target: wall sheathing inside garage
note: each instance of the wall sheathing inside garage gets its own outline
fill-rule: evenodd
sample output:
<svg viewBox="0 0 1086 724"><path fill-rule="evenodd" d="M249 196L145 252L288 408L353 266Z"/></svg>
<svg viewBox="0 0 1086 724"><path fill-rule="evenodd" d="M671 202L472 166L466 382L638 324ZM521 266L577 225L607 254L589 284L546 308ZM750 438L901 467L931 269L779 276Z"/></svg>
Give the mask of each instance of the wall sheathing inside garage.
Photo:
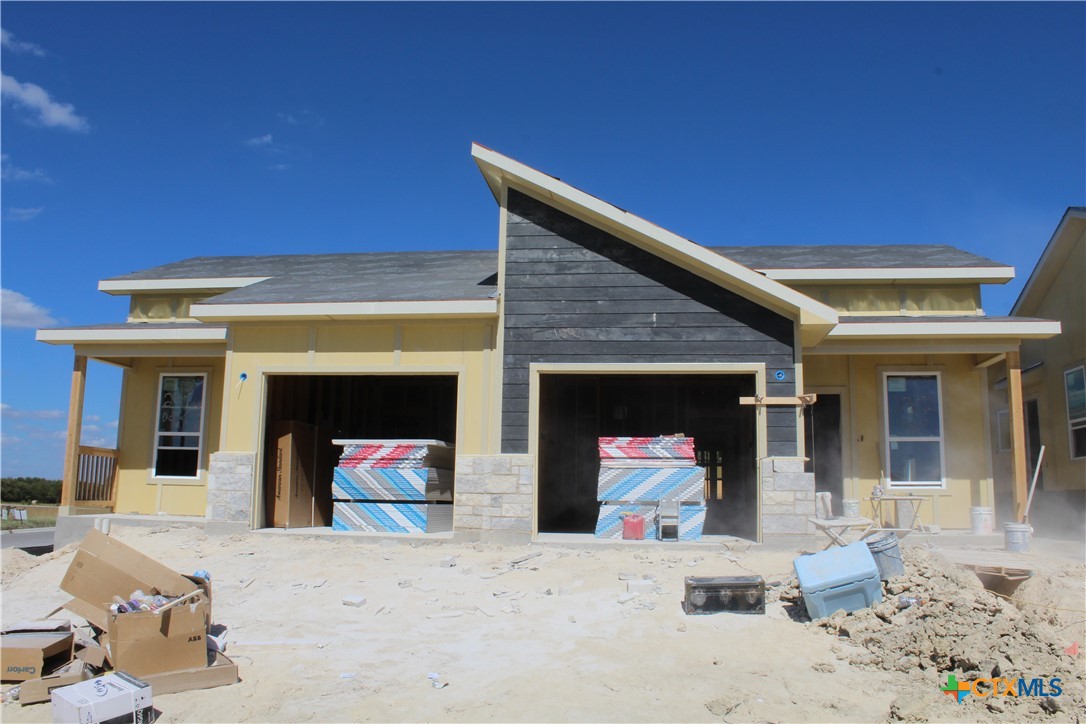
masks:
<svg viewBox="0 0 1086 724"><path fill-rule="evenodd" d="M674 364L701 365L761 365L766 372L765 395L796 396L794 321L512 188L508 190L503 309L504 318L501 453L522 456L533 447L528 435L538 411L530 408L531 365L636 365L650 373L653 367ZM794 407L768 407L763 412L766 455L771 458L794 458L797 454L797 419ZM786 528L795 527L807 511L807 490L802 490ZM810 483L810 510L813 515L813 487ZM658 435L682 431L660 429ZM538 479L541 488L549 481Z"/></svg>

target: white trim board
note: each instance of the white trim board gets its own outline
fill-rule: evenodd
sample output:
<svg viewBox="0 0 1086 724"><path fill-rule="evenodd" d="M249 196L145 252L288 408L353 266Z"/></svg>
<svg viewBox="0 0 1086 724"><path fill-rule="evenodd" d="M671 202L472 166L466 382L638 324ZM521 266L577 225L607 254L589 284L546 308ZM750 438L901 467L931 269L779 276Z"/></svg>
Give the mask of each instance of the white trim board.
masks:
<svg viewBox="0 0 1086 724"><path fill-rule="evenodd" d="M223 327L209 327L193 324L191 328L177 329L154 328L150 329L37 329L36 340L44 343L60 345L91 343L107 344L141 342L168 344L192 342L225 342L227 337L227 329Z"/></svg>
<svg viewBox="0 0 1086 724"><path fill-rule="evenodd" d="M167 279L109 280L101 280L98 285L98 290L115 295L124 295L143 292L168 292L177 291L234 289L241 288L270 279L271 277L263 276L259 277L226 277Z"/></svg>
<svg viewBox="0 0 1086 724"><path fill-rule="evenodd" d="M770 279L794 282L817 281L848 281L852 282L873 281L883 282L948 280L958 283L970 282L1005 283L1014 279L1015 273L1013 267L952 267L930 268L867 268L781 269L756 267L758 271L763 273Z"/></svg>

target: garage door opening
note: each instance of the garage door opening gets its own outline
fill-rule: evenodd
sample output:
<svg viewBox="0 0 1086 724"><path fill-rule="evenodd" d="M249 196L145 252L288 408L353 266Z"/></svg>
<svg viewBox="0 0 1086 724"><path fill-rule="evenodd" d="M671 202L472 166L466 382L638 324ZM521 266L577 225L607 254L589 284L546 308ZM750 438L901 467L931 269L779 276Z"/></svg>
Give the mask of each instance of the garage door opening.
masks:
<svg viewBox="0 0 1086 724"><path fill-rule="evenodd" d="M267 398L264 437L264 522L267 527L331 527L333 518L333 475L343 448L333 444L333 440L438 440L453 446L456 440L457 378L453 375L272 375L267 378ZM290 463L295 488L288 503L284 503L283 483L284 449L297 459ZM450 510L445 512L451 530L451 472L449 482L440 499Z"/></svg>
<svg viewBox="0 0 1086 724"><path fill-rule="evenodd" d="M757 462L756 413L753 406L740 406L739 397L755 395L755 376L738 374L674 375L579 375L544 374L540 376L539 463L539 532L593 533L598 515L597 484L600 467L597 439L602 436L652 436L681 433L694 438L698 465L706 468L707 513L704 533L756 539L757 533Z"/></svg>

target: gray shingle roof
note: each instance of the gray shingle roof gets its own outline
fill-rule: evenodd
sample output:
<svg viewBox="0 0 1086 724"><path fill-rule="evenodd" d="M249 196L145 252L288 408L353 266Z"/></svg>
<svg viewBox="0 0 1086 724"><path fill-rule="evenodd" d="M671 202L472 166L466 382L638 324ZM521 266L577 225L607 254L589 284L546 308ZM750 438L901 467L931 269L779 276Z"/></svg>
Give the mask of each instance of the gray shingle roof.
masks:
<svg viewBox="0 0 1086 724"><path fill-rule="evenodd" d="M709 248L719 254L754 269L786 269L949 268L1006 267L1006 265L945 245L792 245L788 246L718 246Z"/></svg>
<svg viewBox="0 0 1086 724"><path fill-rule="evenodd" d="M266 280L213 297L206 303L288 303L379 301L429 301L486 299L496 291L497 255L495 251L430 251L305 255L197 257L114 278L108 281L191 279L233 277L271 277Z"/></svg>
<svg viewBox="0 0 1086 724"><path fill-rule="evenodd" d="M497 251L407 251L363 253L196 257L116 277L106 281L176 280L239 277L270 277L264 281L220 294L205 302L220 304L354 302L363 301L430 301L487 299L496 292ZM752 269L976 268L1005 266L996 262L947 246L923 245L862 246L791 246L707 247L714 251Z"/></svg>

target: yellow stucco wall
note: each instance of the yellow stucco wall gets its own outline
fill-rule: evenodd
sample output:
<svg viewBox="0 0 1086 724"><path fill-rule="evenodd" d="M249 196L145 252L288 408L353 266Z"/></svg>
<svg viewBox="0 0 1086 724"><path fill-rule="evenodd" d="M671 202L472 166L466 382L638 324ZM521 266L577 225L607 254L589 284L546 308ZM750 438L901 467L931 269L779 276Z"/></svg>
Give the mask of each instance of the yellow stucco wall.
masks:
<svg viewBox="0 0 1086 724"><path fill-rule="evenodd" d="M486 454L496 443L496 421L491 410L492 388L500 378L493 349L495 320L411 321L238 324L232 328L230 350L227 356L228 395L223 411L226 422L221 450L259 452L263 429L262 398L267 374L447 374L459 377L457 451L463 454Z"/></svg>
<svg viewBox="0 0 1086 724"><path fill-rule="evenodd" d="M809 355L804 360L805 388L848 388L842 403L842 418L847 420L842 441L842 458L845 496L855 498L869 497L884 473L883 426L880 403L882 371L940 371L942 391L943 435L946 486L943 490L895 488L894 492L932 496L935 510L927 501L922 505L922 519L949 528L970 528L970 506L991 506L991 482L984 411L986 391L981 373L973 370L973 359L967 355L877 355L823 356ZM862 514L871 514L869 503L861 505Z"/></svg>
<svg viewBox="0 0 1086 724"><path fill-rule="evenodd" d="M222 357L191 357L177 358L155 357L134 357L125 375L121 412L121 427L118 433L119 464L116 512L125 513L187 515L204 516L206 507L206 473L209 455L217 450L221 432L219 411L222 406L222 386L225 362ZM200 477L194 480L156 479L153 475L154 436L157 416L157 399L160 374L170 372L208 372L204 417L204 446L200 466Z"/></svg>

